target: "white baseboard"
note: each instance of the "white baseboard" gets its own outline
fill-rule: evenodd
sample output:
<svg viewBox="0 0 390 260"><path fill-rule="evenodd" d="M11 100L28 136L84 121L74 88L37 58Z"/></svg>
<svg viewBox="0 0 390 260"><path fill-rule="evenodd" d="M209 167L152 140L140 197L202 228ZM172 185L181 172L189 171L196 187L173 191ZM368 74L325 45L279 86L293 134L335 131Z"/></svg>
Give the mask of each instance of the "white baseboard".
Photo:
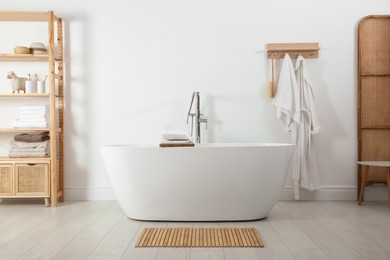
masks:
<svg viewBox="0 0 390 260"><path fill-rule="evenodd" d="M81 187L65 187L64 192L65 201L66 200L70 201L73 200L92 200L90 201L97 200L116 200L115 196L111 188L95 188L87 187L89 188Z"/></svg>
<svg viewBox="0 0 390 260"><path fill-rule="evenodd" d="M312 201L321 200L332 200L357 201L357 186L341 185L330 185L328 186L322 186L321 190L317 191L300 190L300 200L314 200ZM386 186L378 184L366 187L364 194L364 201L385 201L388 199L387 190ZM282 190L279 200L294 200L294 195L292 187L286 187Z"/></svg>
<svg viewBox="0 0 390 260"><path fill-rule="evenodd" d="M333 185L331 186L324 186L318 191L312 191L300 190L300 200L334 200L357 201L357 186L339 185ZM89 188L81 187L65 187L65 200L116 200L115 196L111 188L97 188L87 187ZM386 186L379 184L366 187L364 195L364 200L369 201L386 201L388 198ZM279 200L294 200L293 191L292 187L285 187L280 194Z"/></svg>

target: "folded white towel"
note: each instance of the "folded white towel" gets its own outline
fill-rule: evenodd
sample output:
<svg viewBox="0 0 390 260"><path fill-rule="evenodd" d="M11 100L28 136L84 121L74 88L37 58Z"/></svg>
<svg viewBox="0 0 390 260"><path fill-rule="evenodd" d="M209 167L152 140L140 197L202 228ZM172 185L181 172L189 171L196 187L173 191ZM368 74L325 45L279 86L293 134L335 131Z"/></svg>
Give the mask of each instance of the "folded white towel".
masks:
<svg viewBox="0 0 390 260"><path fill-rule="evenodd" d="M9 157L18 157L16 158L23 157L23 158L30 157L48 157L49 155L48 153L44 152L14 152L10 151L9 153Z"/></svg>
<svg viewBox="0 0 390 260"><path fill-rule="evenodd" d="M170 140L189 140L190 138L187 134L183 133L164 133L162 134L161 134L163 138L163 139Z"/></svg>
<svg viewBox="0 0 390 260"><path fill-rule="evenodd" d="M44 112L46 113L41 112L37 113L29 113L21 112L19 113L20 117L26 118L30 118L49 117L49 112Z"/></svg>
<svg viewBox="0 0 390 260"><path fill-rule="evenodd" d="M46 122L50 121L45 118L21 118L23 117L19 118L20 122L24 122L26 123L30 122L35 123L48 123Z"/></svg>
<svg viewBox="0 0 390 260"><path fill-rule="evenodd" d="M11 141L10 144L11 149L14 148L45 148L49 146L49 140L41 142L27 142Z"/></svg>
<svg viewBox="0 0 390 260"><path fill-rule="evenodd" d="M49 156L50 152L50 143L47 139L47 141L39 142L24 142L12 141L10 142L10 146L9 157L45 157Z"/></svg>
<svg viewBox="0 0 390 260"><path fill-rule="evenodd" d="M180 140L162 139L161 142L163 144L183 144L192 143L192 141L190 140Z"/></svg>
<svg viewBox="0 0 390 260"><path fill-rule="evenodd" d="M47 122L24 122L19 119L13 121L12 126L16 128L45 128L49 127L49 123Z"/></svg>
<svg viewBox="0 0 390 260"><path fill-rule="evenodd" d="M22 112L45 112L49 111L49 106L47 105L25 105L27 106L23 106L19 107L19 111Z"/></svg>
<svg viewBox="0 0 390 260"><path fill-rule="evenodd" d="M41 147L37 148L12 148L8 151L13 152L19 152L23 153L30 152L44 152L48 153L49 152L49 148L47 147Z"/></svg>
<svg viewBox="0 0 390 260"><path fill-rule="evenodd" d="M22 116L29 117L46 116L50 115L49 114L49 111L44 111L46 112L40 111L19 111L19 115Z"/></svg>

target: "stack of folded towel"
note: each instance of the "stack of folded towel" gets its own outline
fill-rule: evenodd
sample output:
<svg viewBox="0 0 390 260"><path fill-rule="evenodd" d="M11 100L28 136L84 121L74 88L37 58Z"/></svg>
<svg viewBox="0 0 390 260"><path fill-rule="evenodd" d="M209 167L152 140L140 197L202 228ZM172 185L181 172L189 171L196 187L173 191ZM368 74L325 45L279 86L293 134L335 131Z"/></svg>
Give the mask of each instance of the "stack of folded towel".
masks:
<svg viewBox="0 0 390 260"><path fill-rule="evenodd" d="M162 139L160 143L160 147L172 147L189 146L194 146L194 144L191 140L187 139Z"/></svg>
<svg viewBox="0 0 390 260"><path fill-rule="evenodd" d="M160 147L170 147L189 146L194 146L194 144L190 138L188 134L188 130L186 126L176 125L166 125L164 131L162 135L162 139L160 143Z"/></svg>
<svg viewBox="0 0 390 260"><path fill-rule="evenodd" d="M46 132L43 132L35 134L30 134L24 133L16 135L15 134L14 140L20 142L41 142L46 141L50 139L50 136L48 131L44 131Z"/></svg>
<svg viewBox="0 0 390 260"><path fill-rule="evenodd" d="M20 134L15 136L13 141L10 142L10 146L9 157L45 157L49 156L50 152L49 139L49 132L44 132L37 134Z"/></svg>
<svg viewBox="0 0 390 260"><path fill-rule="evenodd" d="M19 108L19 119L15 120L13 123L13 127L20 128L44 128L49 127L49 106L47 105L26 105L28 106L23 106Z"/></svg>

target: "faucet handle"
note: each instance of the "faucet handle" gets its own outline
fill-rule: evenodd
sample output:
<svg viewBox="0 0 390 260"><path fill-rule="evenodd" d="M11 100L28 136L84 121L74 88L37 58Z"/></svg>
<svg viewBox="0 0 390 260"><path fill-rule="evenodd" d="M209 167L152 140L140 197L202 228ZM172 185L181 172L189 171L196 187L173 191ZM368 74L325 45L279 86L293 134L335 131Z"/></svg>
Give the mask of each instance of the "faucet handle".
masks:
<svg viewBox="0 0 390 260"><path fill-rule="evenodd" d="M202 123L206 123L205 129L207 130L208 120L207 118L203 117L199 119L199 122Z"/></svg>

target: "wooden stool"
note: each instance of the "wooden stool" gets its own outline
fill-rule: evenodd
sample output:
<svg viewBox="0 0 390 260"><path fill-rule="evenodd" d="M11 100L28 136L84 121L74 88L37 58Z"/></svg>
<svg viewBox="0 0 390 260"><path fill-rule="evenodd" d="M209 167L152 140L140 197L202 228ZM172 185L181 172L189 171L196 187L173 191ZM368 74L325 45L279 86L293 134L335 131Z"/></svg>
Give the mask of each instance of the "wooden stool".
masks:
<svg viewBox="0 0 390 260"><path fill-rule="evenodd" d="M388 168L387 179L387 186L388 192L389 206L390 204L390 161L358 161L357 163L361 165L362 165L363 169L362 168L361 183L361 187L359 196L358 203L360 206L363 199L363 195L366 184L367 177L369 169L370 166L379 167L386 167Z"/></svg>

